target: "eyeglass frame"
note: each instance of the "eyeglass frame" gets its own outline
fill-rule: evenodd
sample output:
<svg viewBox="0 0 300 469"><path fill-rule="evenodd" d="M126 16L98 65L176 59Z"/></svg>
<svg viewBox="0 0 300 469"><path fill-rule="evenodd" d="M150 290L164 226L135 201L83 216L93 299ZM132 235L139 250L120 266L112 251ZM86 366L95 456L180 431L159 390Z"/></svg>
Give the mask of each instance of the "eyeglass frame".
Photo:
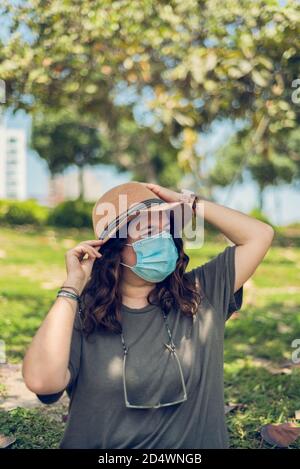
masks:
<svg viewBox="0 0 300 469"><path fill-rule="evenodd" d="M126 358L128 353L128 349L125 343L124 338L122 332L121 335L124 354L123 355L123 385L126 408L154 409L168 406L173 405L187 401L188 396L187 395L187 391L182 369L179 358L177 355L175 347L169 327L167 322L165 313L163 312L165 322L168 332L170 340L169 344L163 343L169 351L173 353L178 363L184 397L182 399L175 401L163 404L159 403L155 405L134 405L129 403L127 394L125 374L126 362Z"/></svg>

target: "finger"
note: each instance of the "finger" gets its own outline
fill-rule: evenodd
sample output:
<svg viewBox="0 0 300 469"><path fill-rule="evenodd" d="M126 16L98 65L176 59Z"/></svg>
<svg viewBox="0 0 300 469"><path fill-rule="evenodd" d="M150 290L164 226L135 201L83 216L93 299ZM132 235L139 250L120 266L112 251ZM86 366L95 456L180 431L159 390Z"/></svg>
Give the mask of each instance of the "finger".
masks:
<svg viewBox="0 0 300 469"><path fill-rule="evenodd" d="M98 239L94 240L89 240L83 241L79 244L85 243L94 246L92 245L97 245L95 246L103 244L104 240L100 239L96 240Z"/></svg>
<svg viewBox="0 0 300 469"><path fill-rule="evenodd" d="M86 244L82 244L77 246L74 248L75 253L82 255L88 254L89 256L94 258L97 257L101 257L96 255L99 254L100 256L100 253L96 253L94 249L90 246Z"/></svg>
<svg viewBox="0 0 300 469"><path fill-rule="evenodd" d="M82 260L86 254L88 254L90 258L91 257L95 258L96 257L94 253L91 253L89 247L87 246L81 245L79 245L77 246L69 251L68 251L67 255L71 256L75 255L79 260Z"/></svg>
<svg viewBox="0 0 300 469"><path fill-rule="evenodd" d="M101 248L101 247L103 244L103 240L92 240L88 241L83 241L78 245L86 245L92 247L92 248L97 250L97 253Z"/></svg>
<svg viewBox="0 0 300 469"><path fill-rule="evenodd" d="M158 185L150 183L148 183L147 186L150 190L156 193L161 191L161 187Z"/></svg>
<svg viewBox="0 0 300 469"><path fill-rule="evenodd" d="M88 246L88 248L92 249L92 250L97 256L98 257L102 256L98 250L97 247L95 248L92 246L86 243L83 243L80 245L84 246Z"/></svg>

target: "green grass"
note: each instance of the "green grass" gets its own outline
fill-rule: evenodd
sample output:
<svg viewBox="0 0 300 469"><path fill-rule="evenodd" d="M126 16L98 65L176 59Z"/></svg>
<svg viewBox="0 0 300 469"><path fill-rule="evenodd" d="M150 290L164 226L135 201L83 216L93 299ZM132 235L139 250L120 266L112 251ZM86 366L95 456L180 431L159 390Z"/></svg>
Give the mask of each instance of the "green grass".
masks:
<svg viewBox="0 0 300 469"><path fill-rule="evenodd" d="M45 407L41 409L27 409L19 407L8 412L0 411L0 423L1 433L15 437L16 439L15 443L10 447L13 449L34 449L57 448L59 442L63 435L63 431L64 425L62 421L62 416L60 411L53 412L53 408L49 409Z"/></svg>
<svg viewBox="0 0 300 469"><path fill-rule="evenodd" d="M300 297L300 227L293 227L293 237L284 238L284 230L280 229L280 235L244 289L244 300L242 309L237 318L232 318L226 323L224 356L225 394L226 402L244 403L247 407L227 415L227 422L232 446L238 448L249 448L268 447L267 443L261 446L259 428L266 423L278 423L293 419L295 410L300 409L300 368L294 368L290 374L273 374L271 369L259 366L259 362L268 360L275 367L291 359L292 341L300 336L300 317L299 313ZM53 303L57 290L65 278L65 252L82 240L95 238L91 230L55 230L48 228L38 230L30 227L17 227L13 229L6 227L0 229L0 319L1 339L5 340L8 361L17 363L22 360L26 347ZM0 411L0 427L2 433L15 435L17 439L12 448L52 448L58 445L64 426L59 416L53 416L54 407L39 409L18 409L8 412ZM189 251L190 261L189 269L210 259L226 247L225 239L221 236L208 236L202 249ZM300 448L299 440L290 447ZM5 391L2 385L0 393Z"/></svg>

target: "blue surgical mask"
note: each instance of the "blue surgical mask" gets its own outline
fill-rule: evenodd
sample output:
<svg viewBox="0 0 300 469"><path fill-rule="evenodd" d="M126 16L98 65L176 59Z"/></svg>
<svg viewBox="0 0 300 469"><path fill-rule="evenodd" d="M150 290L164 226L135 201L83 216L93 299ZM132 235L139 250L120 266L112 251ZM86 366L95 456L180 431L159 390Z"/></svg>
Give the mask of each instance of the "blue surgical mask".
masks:
<svg viewBox="0 0 300 469"><path fill-rule="evenodd" d="M159 282L163 280L175 270L178 257L178 252L172 236L168 231L163 231L155 235L141 239L131 244L125 244L133 248L136 254L136 263L133 267L121 262L121 264L130 268L132 271L145 280L152 282Z"/></svg>

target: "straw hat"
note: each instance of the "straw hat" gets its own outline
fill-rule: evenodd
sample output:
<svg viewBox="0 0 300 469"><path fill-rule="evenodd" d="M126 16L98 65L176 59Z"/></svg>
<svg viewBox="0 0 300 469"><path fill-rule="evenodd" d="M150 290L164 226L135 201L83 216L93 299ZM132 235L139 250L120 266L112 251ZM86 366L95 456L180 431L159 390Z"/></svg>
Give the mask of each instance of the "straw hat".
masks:
<svg viewBox="0 0 300 469"><path fill-rule="evenodd" d="M176 234L180 232L192 217L192 204L185 201L167 203L144 185L142 183L133 181L116 186L105 193L97 200L93 208L92 215L93 227L96 238L101 239L105 242L112 237L129 221L141 214L151 211L151 212L164 211L166 215L174 214L174 224Z"/></svg>

